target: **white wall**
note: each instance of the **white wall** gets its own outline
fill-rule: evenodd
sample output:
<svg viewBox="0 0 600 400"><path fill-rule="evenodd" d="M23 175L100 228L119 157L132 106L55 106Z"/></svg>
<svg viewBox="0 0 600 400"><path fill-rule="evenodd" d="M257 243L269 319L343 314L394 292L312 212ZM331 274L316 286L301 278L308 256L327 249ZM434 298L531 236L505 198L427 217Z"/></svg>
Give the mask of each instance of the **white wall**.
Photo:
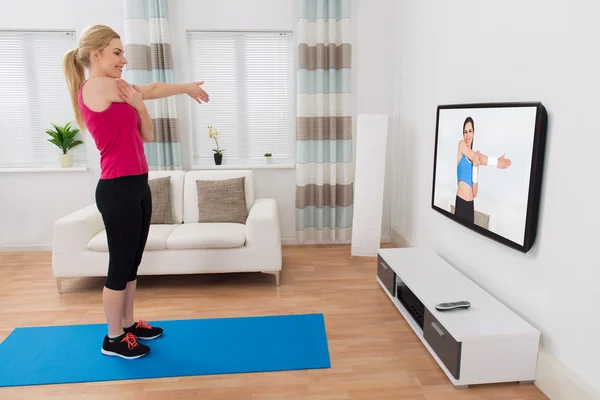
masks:
<svg viewBox="0 0 600 400"><path fill-rule="evenodd" d="M88 156L92 161L88 172L0 173L0 184L24 195L26 201L18 200L13 196L0 196L0 249L26 247L50 246L52 239L52 221L91 202L99 172L97 151L91 142L88 146ZM296 0L219 0L170 0L169 13L176 83L188 81L187 51L185 45L185 31L189 29L260 30L294 29L296 18ZM393 66L392 37L394 0L383 0L377 9L368 9L368 0L352 0L354 37L353 60L354 115L361 113L391 113ZM74 0L61 0L50 3L39 0L25 0L6 8L0 16L0 29L76 29L78 34L88 25L100 23L109 25L123 35L123 24L122 0L109 0L99 3L78 2ZM283 239L289 242L295 241L295 169L255 169L257 196L272 196L278 201ZM177 101L180 124L184 168L188 168L190 164L189 113L187 98L180 96ZM382 225L382 237L389 238L391 195L395 190L392 173L386 179L386 192ZM42 199L40 195L52 189L54 197ZM388 146L388 171L393 172L390 150ZM29 13L32 8L36 13Z"/></svg>
<svg viewBox="0 0 600 400"><path fill-rule="evenodd" d="M600 29L595 17L600 13L600 3L581 0L566 2L548 2L544 0L491 2L457 0L451 2L439 1L398 1L396 12L396 52L399 57L395 70L395 79L399 87L394 100L396 161L399 182L394 198L394 227L414 245L431 248L542 331L543 349L600 392L600 349L597 345L600 319L596 305L599 301L600 264L597 254L600 218L599 197L597 154L600 143L597 118L600 87L598 72L600 57L596 50ZM437 105L446 103L542 100L549 112L548 138L537 242L528 254L522 254L469 231L431 209L434 141Z"/></svg>

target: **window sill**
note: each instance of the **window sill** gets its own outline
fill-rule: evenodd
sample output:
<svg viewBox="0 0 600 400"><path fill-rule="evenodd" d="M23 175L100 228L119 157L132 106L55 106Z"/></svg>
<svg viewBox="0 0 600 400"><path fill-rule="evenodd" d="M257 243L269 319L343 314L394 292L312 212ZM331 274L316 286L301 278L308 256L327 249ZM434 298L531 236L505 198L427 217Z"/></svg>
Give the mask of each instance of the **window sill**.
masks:
<svg viewBox="0 0 600 400"><path fill-rule="evenodd" d="M0 167L0 173L12 173L35 172L84 172L88 170L88 167L72 167L68 168L56 167L13 167L9 168L5 167Z"/></svg>
<svg viewBox="0 0 600 400"><path fill-rule="evenodd" d="M289 164L284 164L233 164L227 165L228 164L217 165L195 165L191 166L191 170L219 170L242 169L291 169L295 168L295 164Z"/></svg>
<svg viewBox="0 0 600 400"><path fill-rule="evenodd" d="M283 161L274 161L271 163L267 163L264 161L242 163L244 162L234 162L231 164L223 163L222 165L208 164L209 163L192 165L191 168L193 170L217 170L240 169L291 169L295 168L295 163L285 160Z"/></svg>

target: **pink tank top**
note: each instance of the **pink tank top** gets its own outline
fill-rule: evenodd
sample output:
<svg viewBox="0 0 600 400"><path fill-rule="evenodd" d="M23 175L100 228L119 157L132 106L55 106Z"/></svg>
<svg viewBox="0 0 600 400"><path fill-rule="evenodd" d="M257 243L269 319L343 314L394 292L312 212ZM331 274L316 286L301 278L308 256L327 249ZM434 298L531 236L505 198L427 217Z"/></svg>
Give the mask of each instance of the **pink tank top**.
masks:
<svg viewBox="0 0 600 400"><path fill-rule="evenodd" d="M97 112L90 109L84 104L82 95L83 87L87 81L86 80L79 91L78 101L87 128L93 138L100 153L100 162L101 172L100 179L110 179L123 176L140 175L148 172L148 166L144 150L143 141L140 132L141 121L137 112L133 107L126 103L113 102L107 109L101 112Z"/></svg>

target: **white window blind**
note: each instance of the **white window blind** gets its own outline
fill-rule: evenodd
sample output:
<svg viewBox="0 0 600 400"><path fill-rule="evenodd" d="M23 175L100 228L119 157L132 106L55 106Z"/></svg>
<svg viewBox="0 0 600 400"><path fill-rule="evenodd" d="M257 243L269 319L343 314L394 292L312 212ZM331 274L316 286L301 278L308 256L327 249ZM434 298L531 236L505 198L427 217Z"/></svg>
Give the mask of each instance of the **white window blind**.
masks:
<svg viewBox="0 0 600 400"><path fill-rule="evenodd" d="M72 121L72 126L77 127L62 66L63 57L67 51L77 47L77 42L74 32L46 32L0 31L0 167L16 168L23 167L55 167L59 165L57 156L62 151L48 141L47 129L54 129L51 123L61 126ZM85 145L81 145L72 150L73 156L73 166L85 165L86 157Z"/></svg>
<svg viewBox="0 0 600 400"><path fill-rule="evenodd" d="M224 149L223 164L238 164L262 162L265 153L271 153L277 162L294 162L295 127L294 68L294 46L292 33L238 32L188 32L188 40L192 81L205 81L203 87L210 95L210 102L201 104L192 103L193 160L194 165L214 164L213 151L216 146L215 141L208 136L208 125L219 131L219 148Z"/></svg>

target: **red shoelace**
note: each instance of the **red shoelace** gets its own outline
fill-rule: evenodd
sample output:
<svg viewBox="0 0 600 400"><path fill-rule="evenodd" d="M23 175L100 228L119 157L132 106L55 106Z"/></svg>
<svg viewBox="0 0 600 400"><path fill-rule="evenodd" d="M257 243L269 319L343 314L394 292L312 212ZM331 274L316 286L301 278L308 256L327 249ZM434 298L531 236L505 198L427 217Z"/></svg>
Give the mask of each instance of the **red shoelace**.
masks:
<svg viewBox="0 0 600 400"><path fill-rule="evenodd" d="M131 333L127 333L123 339L120 341L125 342L127 342L128 347L130 350L138 346L137 338Z"/></svg>
<svg viewBox="0 0 600 400"><path fill-rule="evenodd" d="M139 328L152 329L152 326L149 325L148 322L149 321L139 320L136 326L136 328Z"/></svg>

